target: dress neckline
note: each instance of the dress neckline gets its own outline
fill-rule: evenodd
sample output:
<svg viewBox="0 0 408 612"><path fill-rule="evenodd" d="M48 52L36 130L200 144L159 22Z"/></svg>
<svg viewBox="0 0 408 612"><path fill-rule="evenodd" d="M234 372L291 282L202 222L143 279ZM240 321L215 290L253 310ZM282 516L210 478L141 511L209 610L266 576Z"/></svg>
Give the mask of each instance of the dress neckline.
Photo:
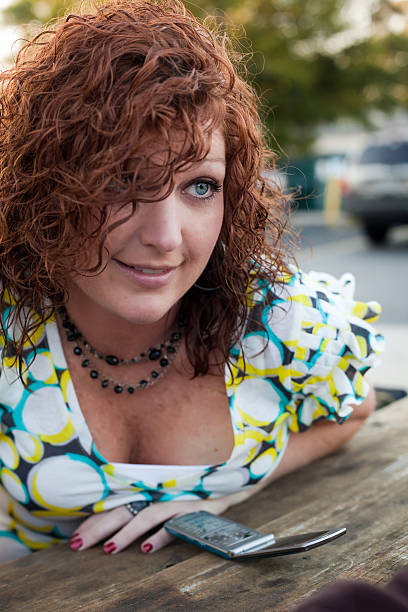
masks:
<svg viewBox="0 0 408 612"><path fill-rule="evenodd" d="M47 342L53 362L55 362L55 356L54 351L56 347L53 342L50 342L50 332L54 331L53 335L58 345L60 353L57 360L67 373L72 390L72 398L66 397L66 402L72 412L76 412L81 417L83 425L86 429L92 448L102 462L116 469L121 470L131 471L137 468L139 472L142 470L150 471L152 476L155 470L162 470L174 474L176 469L181 471L191 473L210 469L216 466L227 465L232 459L235 453L236 446L235 442L229 458L220 464L201 465L195 464L182 464L178 465L160 464L137 464L122 462L113 462L108 460L97 448L87 422L80 406L75 388L68 366L57 322L54 315L53 319L46 322L45 327ZM231 425L235 441L237 428L233 416L233 412L230 407L229 413ZM225 365L224 371L225 391L228 398L226 382L229 377L229 371L227 365ZM72 400L75 404L76 411L71 404Z"/></svg>

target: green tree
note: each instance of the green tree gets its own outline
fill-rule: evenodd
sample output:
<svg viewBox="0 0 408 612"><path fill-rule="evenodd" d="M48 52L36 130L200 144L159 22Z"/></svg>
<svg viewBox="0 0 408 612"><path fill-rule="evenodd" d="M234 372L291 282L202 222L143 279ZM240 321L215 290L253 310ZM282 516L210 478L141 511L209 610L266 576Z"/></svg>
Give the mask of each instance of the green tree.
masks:
<svg viewBox="0 0 408 612"><path fill-rule="evenodd" d="M64 14L68 5L64 0L17 0L15 2L11 2L9 6L3 9L2 13L4 21L9 24L19 24L26 27L42 23ZM74 6L73 2L68 6Z"/></svg>
<svg viewBox="0 0 408 612"><path fill-rule="evenodd" d="M238 0L217 0L217 10L209 0L200 0L199 5L210 13L225 14L233 28L242 25L252 46L252 79L264 105L267 124L284 150L292 154L305 152L311 146L318 125L344 118L351 118L369 125L370 110L393 112L397 107L408 109L408 5L407 1L378 0L371 5L371 27L368 36L350 35L350 29L357 26L352 4L341 0L249 0L243 3ZM394 17L399 17L401 32L397 34L390 31L388 24Z"/></svg>
<svg viewBox="0 0 408 612"><path fill-rule="evenodd" d="M358 3L371 7L371 31L367 36L350 35L350 28L356 26L351 7L346 0L219 0L196 0L188 7L199 16L214 15L220 22L226 22L228 30L236 36L236 48L249 57L249 78L255 86L261 100L265 122L281 147L290 155L306 152L313 141L316 128L321 124L347 117L369 124L370 111L376 109L391 113L396 107L408 109L408 0L377 0L372 3ZM72 4L59 0L38 1L34 0L18 0L2 13L8 23L35 23L42 22L61 14ZM399 33L388 29L393 19L399 19Z"/></svg>

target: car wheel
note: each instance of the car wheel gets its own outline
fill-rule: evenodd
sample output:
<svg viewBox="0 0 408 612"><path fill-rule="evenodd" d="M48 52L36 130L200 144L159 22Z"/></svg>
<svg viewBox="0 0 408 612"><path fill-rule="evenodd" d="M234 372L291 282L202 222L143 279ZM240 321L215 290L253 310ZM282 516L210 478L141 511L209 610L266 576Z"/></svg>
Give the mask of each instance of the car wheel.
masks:
<svg viewBox="0 0 408 612"><path fill-rule="evenodd" d="M389 228L386 224L381 224L380 222L366 221L364 223L364 231L370 242L374 244L384 244L386 241Z"/></svg>

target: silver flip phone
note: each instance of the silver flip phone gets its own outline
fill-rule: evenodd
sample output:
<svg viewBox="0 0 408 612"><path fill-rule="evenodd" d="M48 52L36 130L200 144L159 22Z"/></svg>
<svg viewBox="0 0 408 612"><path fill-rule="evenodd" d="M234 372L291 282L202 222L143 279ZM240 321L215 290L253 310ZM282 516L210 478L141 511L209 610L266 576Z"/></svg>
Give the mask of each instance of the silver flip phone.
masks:
<svg viewBox="0 0 408 612"><path fill-rule="evenodd" d="M346 527L279 538L275 538L274 534L265 534L223 517L204 511L198 511L175 517L166 522L164 526L168 532L186 541L197 545L208 551L229 559L240 559L281 555L306 551L331 541L346 533Z"/></svg>

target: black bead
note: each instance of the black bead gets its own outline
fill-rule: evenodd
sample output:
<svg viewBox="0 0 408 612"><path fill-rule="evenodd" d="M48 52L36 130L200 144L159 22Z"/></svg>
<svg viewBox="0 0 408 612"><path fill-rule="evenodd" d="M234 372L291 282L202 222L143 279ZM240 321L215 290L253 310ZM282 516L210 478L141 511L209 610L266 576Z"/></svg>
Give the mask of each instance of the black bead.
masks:
<svg viewBox="0 0 408 612"><path fill-rule="evenodd" d="M74 354L79 355L83 354L82 353L82 349L80 347L76 346L73 350Z"/></svg>
<svg viewBox="0 0 408 612"><path fill-rule="evenodd" d="M101 384L102 387L105 388L109 386L109 380L105 379L104 379Z"/></svg>
<svg viewBox="0 0 408 612"><path fill-rule="evenodd" d="M152 360L158 360L161 356L161 350L159 349L150 349L149 352L149 359Z"/></svg>
<svg viewBox="0 0 408 612"><path fill-rule="evenodd" d="M84 359L81 364L83 368L84 367L87 367L89 365L89 361L88 359Z"/></svg>
<svg viewBox="0 0 408 612"><path fill-rule="evenodd" d="M94 379L98 378L99 375L97 371L95 370L91 370L90 375L90 377Z"/></svg>
<svg viewBox="0 0 408 612"><path fill-rule="evenodd" d="M117 384L114 388L115 393L122 393L123 389L122 386L118 385Z"/></svg>
<svg viewBox="0 0 408 612"><path fill-rule="evenodd" d="M159 376L158 372L154 371L152 371L151 374L152 378L157 378Z"/></svg>
<svg viewBox="0 0 408 612"><path fill-rule="evenodd" d="M127 388L128 392L128 393L133 394L134 392L134 387L132 386L130 386Z"/></svg>
<svg viewBox="0 0 408 612"><path fill-rule="evenodd" d="M180 338L181 337L179 333L175 332L173 333L172 333L170 338L170 342L177 342Z"/></svg>
<svg viewBox="0 0 408 612"><path fill-rule="evenodd" d="M73 341L79 338L80 335L72 331L71 332L67 334L67 340L69 341Z"/></svg>
<svg viewBox="0 0 408 612"><path fill-rule="evenodd" d="M66 329L70 329L72 328L72 324L69 321L65 320L62 323L63 327Z"/></svg>
<svg viewBox="0 0 408 612"><path fill-rule="evenodd" d="M167 352L172 354L176 352L176 349L172 346L168 346L167 348Z"/></svg>
<svg viewBox="0 0 408 612"><path fill-rule="evenodd" d="M114 355L109 355L105 357L105 359L108 364L113 366L118 365L119 361L118 357L117 357Z"/></svg>
<svg viewBox="0 0 408 612"><path fill-rule="evenodd" d="M168 364L169 363L167 359L166 358L162 358L160 361L160 366L162 367L166 367Z"/></svg>
<svg viewBox="0 0 408 612"><path fill-rule="evenodd" d="M147 381L143 379L143 380L140 381L139 384L140 387L145 388L148 384L148 382Z"/></svg>

